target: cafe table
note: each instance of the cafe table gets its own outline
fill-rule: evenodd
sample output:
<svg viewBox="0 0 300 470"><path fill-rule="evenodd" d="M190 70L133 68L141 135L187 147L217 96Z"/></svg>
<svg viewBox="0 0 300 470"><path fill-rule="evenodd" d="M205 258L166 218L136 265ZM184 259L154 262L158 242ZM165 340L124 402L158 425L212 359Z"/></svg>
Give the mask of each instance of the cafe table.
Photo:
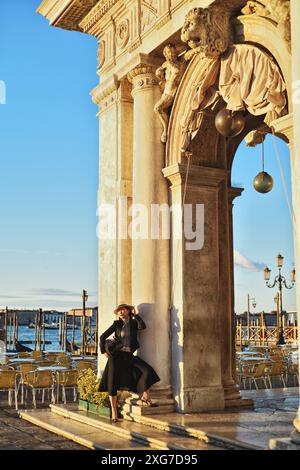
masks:
<svg viewBox="0 0 300 470"><path fill-rule="evenodd" d="M72 356L70 357L71 361L80 361L84 360L85 361L96 362L97 360L97 358L92 357L76 356Z"/></svg>
<svg viewBox="0 0 300 470"><path fill-rule="evenodd" d="M14 364L19 365L27 363L35 363L40 361L33 358L29 357L27 358L21 358L11 359L9 360L9 364L14 365Z"/></svg>
<svg viewBox="0 0 300 470"><path fill-rule="evenodd" d="M254 351L244 351L242 352L236 352L236 355L239 356L252 356L258 354L264 354L264 352L259 353L261 352L254 353L256 352Z"/></svg>
<svg viewBox="0 0 300 470"><path fill-rule="evenodd" d="M248 357L243 357L239 358L240 361L245 362L249 361L250 362L266 362L271 363L275 361L273 361L267 357L255 356L246 356Z"/></svg>

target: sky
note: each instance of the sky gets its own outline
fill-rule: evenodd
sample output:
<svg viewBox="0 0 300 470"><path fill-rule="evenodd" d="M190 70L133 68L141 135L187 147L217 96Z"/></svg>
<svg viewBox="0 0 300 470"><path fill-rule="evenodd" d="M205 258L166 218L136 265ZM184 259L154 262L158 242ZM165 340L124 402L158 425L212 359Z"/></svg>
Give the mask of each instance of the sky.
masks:
<svg viewBox="0 0 300 470"><path fill-rule="evenodd" d="M88 305L97 305L97 276L96 199L98 180L98 140L97 107L93 104L89 93L97 84L97 42L95 38L75 32L64 31L50 26L45 18L35 13L40 0L0 0L0 79L6 83L6 105L0 105L0 148L1 170L0 200L0 306L63 309L79 306L81 302L81 292L84 287L90 295Z"/></svg>
<svg viewBox="0 0 300 470"><path fill-rule="evenodd" d="M7 305L11 308L49 308L66 310L81 305L81 292L84 287L90 295L88 305L97 305L97 261L96 214L98 175L98 136L97 109L88 93L97 85L97 42L94 37L50 27L46 19L34 12L41 0L0 0L0 101L6 86L6 105L0 104L0 150L1 169L0 204L0 308ZM294 265L292 226L271 135L266 141L266 170L274 177L274 190L266 196L256 193L252 184L255 175L261 171L261 148L248 148L242 142L235 157L232 176L233 186L244 187L243 195L234 201L235 307L237 312L245 311L248 294L257 300L256 312L274 310L275 289L268 289L265 285L262 271L266 263L275 275L275 257L279 252L285 256L284 273L288 276ZM276 138L290 198L290 167L288 146ZM295 290L284 292L284 309L295 310Z"/></svg>

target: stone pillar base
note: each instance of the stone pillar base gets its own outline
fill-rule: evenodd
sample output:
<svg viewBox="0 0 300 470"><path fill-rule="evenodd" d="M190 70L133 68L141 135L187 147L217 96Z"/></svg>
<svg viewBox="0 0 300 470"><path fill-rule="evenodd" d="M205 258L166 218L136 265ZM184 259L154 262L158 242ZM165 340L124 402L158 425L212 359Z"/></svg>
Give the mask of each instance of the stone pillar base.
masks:
<svg viewBox="0 0 300 470"><path fill-rule="evenodd" d="M234 384L226 385L225 384L224 388L225 408L235 408L246 407L248 408L253 407L253 400L249 399L242 398L240 392L239 386L237 384L233 383Z"/></svg>
<svg viewBox="0 0 300 470"><path fill-rule="evenodd" d="M222 386L217 386L213 387L204 387L184 388L182 393L179 398L179 402L177 407L177 411L181 413L197 413L218 410L223 410L225 407L224 395L224 391Z"/></svg>
<svg viewBox="0 0 300 470"><path fill-rule="evenodd" d="M291 434L291 438L285 438L271 439L269 442L269 448L272 450L296 450L300 451L300 434L296 431L295 431Z"/></svg>

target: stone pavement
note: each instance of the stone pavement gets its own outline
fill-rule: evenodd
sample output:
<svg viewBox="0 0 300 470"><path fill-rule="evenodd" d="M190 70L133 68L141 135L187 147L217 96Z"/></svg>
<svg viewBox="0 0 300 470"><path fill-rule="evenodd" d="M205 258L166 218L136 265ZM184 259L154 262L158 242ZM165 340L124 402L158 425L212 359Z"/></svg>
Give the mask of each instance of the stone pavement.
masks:
<svg viewBox="0 0 300 470"><path fill-rule="evenodd" d="M247 449L268 449L270 439L289 437L293 429L293 423L299 404L299 387L295 388L243 391L241 395L245 398L251 398L254 402L254 407L250 409L228 409L224 411L220 411L192 414L167 414L162 417L158 415L154 415L147 417L143 417L139 422L153 426L160 426L166 429L171 428L180 430L184 430L193 436L200 438L205 436L210 444L219 445L234 449L242 448Z"/></svg>
<svg viewBox="0 0 300 470"><path fill-rule="evenodd" d="M182 430L182 435L191 436L199 439L198 443L206 441L207 448L214 446L237 449L268 449L270 439L289 437L293 429L292 423L297 411L299 403L299 389L297 387L283 389L243 391L242 396L254 400L254 407L250 409L235 409L205 413L189 414L182 415L178 414L154 415L147 417L142 417L143 433L146 436L154 432L153 428L167 431L165 436L169 438L171 429L177 433ZM12 408L8 410L7 403L0 402L0 449L84 449L83 447L57 435L18 418L17 414ZM132 430L133 423L126 422L117 424L115 431L121 431L116 428ZM97 430L97 436L101 435Z"/></svg>
<svg viewBox="0 0 300 470"><path fill-rule="evenodd" d="M3 408L4 403L2 401L2 406L0 405L0 450L85 450L87 449L73 442L58 436L50 432L44 430L25 421L20 419L14 409Z"/></svg>

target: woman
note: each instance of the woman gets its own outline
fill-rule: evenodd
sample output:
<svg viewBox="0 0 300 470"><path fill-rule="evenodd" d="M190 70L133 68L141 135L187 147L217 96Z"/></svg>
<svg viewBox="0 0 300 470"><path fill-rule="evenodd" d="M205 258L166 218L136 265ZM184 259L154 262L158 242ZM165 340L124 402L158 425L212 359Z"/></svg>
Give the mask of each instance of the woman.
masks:
<svg viewBox="0 0 300 470"><path fill-rule="evenodd" d="M112 411L112 422L118 422L117 407L117 390L127 390L139 394L139 400L136 402L141 406L155 406L152 402L150 396L150 387L160 379L152 367L140 358L132 354L140 347L137 338L137 332L146 328L145 324L141 317L137 314L134 307L126 304L120 304L114 312L118 318L109 329L104 332L100 338L100 347L101 353L107 356L108 360L99 387L99 391L104 392L108 392ZM112 333L119 344L120 350L112 356L108 352L106 345L106 340Z"/></svg>

